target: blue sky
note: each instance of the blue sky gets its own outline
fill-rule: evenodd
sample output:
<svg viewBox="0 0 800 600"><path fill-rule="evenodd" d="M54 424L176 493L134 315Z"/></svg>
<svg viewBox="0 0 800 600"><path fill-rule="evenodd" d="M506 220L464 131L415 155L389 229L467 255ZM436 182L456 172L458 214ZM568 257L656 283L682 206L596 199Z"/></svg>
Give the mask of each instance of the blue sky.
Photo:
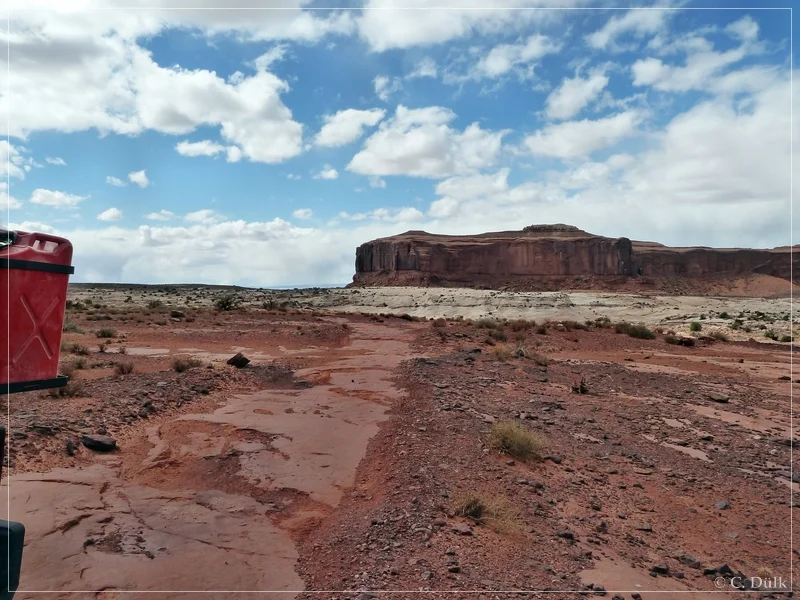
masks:
<svg viewBox="0 0 800 600"><path fill-rule="evenodd" d="M197 282L268 286L346 283L352 277L355 246L368 240L413 229L449 234L518 229L532 223L567 222L597 234L653 240L672 245L776 246L790 243L790 139L798 136L790 124L790 11L747 10L747 2L658 4L671 10L598 10L612 5L588 0L520 0L499 4L448 2L436 10L396 10L397 2L369 0L346 11L315 11L308 2L292 0L279 11L156 10L175 7L215 7L211 0L172 3L150 0L147 11L110 10L111 0L77 3L36 0L37 10L11 10L9 38L11 75L0 73L0 105L9 118L0 204L11 227L55 232L74 241L76 281ZM508 6L551 10L502 10ZM267 6L249 0L238 6Z"/></svg>

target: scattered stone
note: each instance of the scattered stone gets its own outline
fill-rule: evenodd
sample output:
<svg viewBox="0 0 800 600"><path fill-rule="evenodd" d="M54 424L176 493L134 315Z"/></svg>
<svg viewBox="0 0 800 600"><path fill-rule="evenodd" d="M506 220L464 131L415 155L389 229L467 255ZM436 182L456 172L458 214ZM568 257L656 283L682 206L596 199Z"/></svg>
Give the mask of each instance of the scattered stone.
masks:
<svg viewBox="0 0 800 600"><path fill-rule="evenodd" d="M82 438L82 444L89 449L102 452L106 452L114 450L116 447L116 440L106 435L84 435Z"/></svg>
<svg viewBox="0 0 800 600"><path fill-rule="evenodd" d="M554 455L552 455L547 457L549 460L556 464L561 464L563 459L561 457Z"/></svg>
<svg viewBox="0 0 800 600"><path fill-rule="evenodd" d="M573 540L575 539L574 533L569 530L565 530L558 532L557 536L564 539Z"/></svg>
<svg viewBox="0 0 800 600"><path fill-rule="evenodd" d="M452 526L452 531L457 534L462 535L468 536L473 535L473 531L469 525L462 523L457 523Z"/></svg>
<svg viewBox="0 0 800 600"><path fill-rule="evenodd" d="M718 510L726 510L731 508L731 504L726 500L718 500L715 505Z"/></svg>
<svg viewBox="0 0 800 600"><path fill-rule="evenodd" d="M239 369L246 367L250 363L250 359L246 357L240 352L228 359L227 364Z"/></svg>
<svg viewBox="0 0 800 600"><path fill-rule="evenodd" d="M652 525L648 522L645 522L634 525L634 529L638 531L648 532L652 532L653 530Z"/></svg>
<svg viewBox="0 0 800 600"><path fill-rule="evenodd" d="M73 440L67 438L65 446L66 448L66 452L68 456L74 456L75 452L75 446Z"/></svg>
<svg viewBox="0 0 800 600"><path fill-rule="evenodd" d="M651 566L651 572L660 575L667 575L669 572L669 566L665 564L656 564Z"/></svg>
<svg viewBox="0 0 800 600"><path fill-rule="evenodd" d="M450 547L445 550L445 554L448 555L454 555L456 554L456 550L454 548Z"/></svg>
<svg viewBox="0 0 800 600"><path fill-rule="evenodd" d="M729 395L713 392L708 394L708 398L713 401L719 403L728 403L730 398Z"/></svg>
<svg viewBox="0 0 800 600"><path fill-rule="evenodd" d="M452 573L458 573L462 570L461 569L459 565L451 565L448 567L448 571Z"/></svg>
<svg viewBox="0 0 800 600"><path fill-rule="evenodd" d="M699 569L701 568L701 564L699 560L693 556L688 554L683 554L679 556L679 561L683 564L690 567L690 568Z"/></svg>
<svg viewBox="0 0 800 600"><path fill-rule="evenodd" d="M422 579L425 580L429 580L433 578L433 573L430 571L424 571L421 575Z"/></svg>

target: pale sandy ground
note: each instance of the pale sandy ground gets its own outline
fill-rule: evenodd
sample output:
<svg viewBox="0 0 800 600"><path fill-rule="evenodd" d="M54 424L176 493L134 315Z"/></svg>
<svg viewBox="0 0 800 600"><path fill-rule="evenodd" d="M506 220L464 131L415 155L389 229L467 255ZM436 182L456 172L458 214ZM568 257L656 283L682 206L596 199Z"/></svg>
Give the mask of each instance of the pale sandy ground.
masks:
<svg viewBox="0 0 800 600"><path fill-rule="evenodd" d="M180 309L212 305L221 295L234 294L244 307L283 306L290 308L310 308L331 312L406 315L423 318L479 318L522 319L542 321L576 320L581 322L606 317L613 322L625 321L661 327L676 333L688 333L691 321L700 321L704 335L720 328L733 340L771 341L764 337L764 331L771 330L779 336L800 334L800 315L792 311L792 298L761 298L645 295L597 292L506 292L460 288L387 287L361 288L324 288L285 291L223 288L199 286L154 286L108 287L98 286L71 288L70 299L122 308L132 305L143 305L157 298L165 305ZM735 317L741 317L744 327L750 327L750 331L730 329ZM722 319L717 316L726 311L730 318ZM761 318L754 317L757 310L765 315Z"/></svg>

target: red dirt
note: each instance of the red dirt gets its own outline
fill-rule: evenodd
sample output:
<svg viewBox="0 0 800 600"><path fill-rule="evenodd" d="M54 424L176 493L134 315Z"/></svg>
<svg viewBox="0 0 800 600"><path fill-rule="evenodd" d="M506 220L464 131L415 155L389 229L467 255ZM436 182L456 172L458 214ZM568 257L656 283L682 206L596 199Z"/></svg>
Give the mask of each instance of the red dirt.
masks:
<svg viewBox="0 0 800 600"><path fill-rule="evenodd" d="M787 525L790 510L790 406L789 349L778 345L701 342L692 348L633 338L602 328L564 330L551 324L543 335L522 324L502 327L512 357L482 329L464 322L417 322L393 318L329 317L253 309L223 313L200 309L163 327L151 324L160 315L129 309L114 315L111 325L126 337L99 355L87 315L70 311L69 320L89 333L66 333L66 341L94 345L86 363L133 361L134 373L117 377L110 366L76 371L85 394L55 399L32 393L10 396L11 518L25 522L28 532L22 584L26 590L106 589L99 597L116 598L112 590L339 590L343 593L297 593L302 598L384 597L380 590L432 591L424 597L501 598L500 590L554 590L559 599L609 591L609 596L677 597L666 592L715 590L714 575L704 577L702 568L724 565L747 576L789 578L793 562ZM547 441L540 460L518 460L485 447L493 421L513 420ZM470 495L499 508L500 517L479 522L452 514L457 503ZM104 456L79 446L80 434L100 428L118 440L119 450ZM170 369L175 354L197 356L214 364L176 373ZM166 349L168 354L121 356L109 351L119 347ZM223 364L240 347L254 362L240 371ZM74 457L63 450L67 437L78 443ZM682 553L698 559L701 569L681 561ZM654 565L668 566L668 574L650 574ZM583 378L588 394L570 391ZM519 345L529 358L512 356Z"/></svg>

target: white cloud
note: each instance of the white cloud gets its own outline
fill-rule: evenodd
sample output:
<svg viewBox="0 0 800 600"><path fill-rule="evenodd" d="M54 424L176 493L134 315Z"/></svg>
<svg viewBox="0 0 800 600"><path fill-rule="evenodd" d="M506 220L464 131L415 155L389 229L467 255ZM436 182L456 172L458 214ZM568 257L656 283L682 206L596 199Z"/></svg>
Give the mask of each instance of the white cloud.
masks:
<svg viewBox="0 0 800 600"><path fill-rule="evenodd" d="M437 78L438 70L436 62L431 57L425 57L419 61L415 67L406 77L407 79L420 78Z"/></svg>
<svg viewBox="0 0 800 600"><path fill-rule="evenodd" d="M327 164L323 166L321 171L314 176L315 179L333 180L338 178L338 173L336 169Z"/></svg>
<svg viewBox="0 0 800 600"><path fill-rule="evenodd" d="M134 172L129 173L128 175L130 182L134 183L141 188L145 188L149 186L150 182L147 177L144 169L140 171Z"/></svg>
<svg viewBox="0 0 800 600"><path fill-rule="evenodd" d="M662 30L666 22L672 15L673 11L653 9L633 9L622 15L616 15L611 17L602 28L587 36L586 39L589 46L596 49L619 51L624 50L616 44L616 39L629 32L636 38L641 38L649 34L655 34Z"/></svg>
<svg viewBox="0 0 800 600"><path fill-rule="evenodd" d="M272 64L282 61L286 56L288 48L285 44L279 44L269 49L268 51L256 58L253 64L257 71L265 71L269 69Z"/></svg>
<svg viewBox="0 0 800 600"><path fill-rule="evenodd" d="M524 142L531 154L567 159L585 157L596 151L612 145L624 138L634 135L642 118L641 113L631 110L608 117L594 120L571 121L548 126L525 138Z"/></svg>
<svg viewBox="0 0 800 600"><path fill-rule="evenodd" d="M413 207L405 207L398 209L392 209L380 208L364 213L360 213L350 214L346 212L341 212L338 216L340 220L357 221L381 221L395 223L411 223L418 222L424 219L424 213Z"/></svg>
<svg viewBox="0 0 800 600"><path fill-rule="evenodd" d="M19 200L9 194L8 189L8 183L5 181L0 181L0 211L6 211L19 208L23 205ZM5 215L0 214L0 217Z"/></svg>
<svg viewBox="0 0 800 600"><path fill-rule="evenodd" d="M122 212L118 209L113 207L104 211L97 216L97 219L101 221L118 221L122 219Z"/></svg>
<svg viewBox="0 0 800 600"><path fill-rule="evenodd" d="M353 142L362 137L365 127L372 127L382 120L386 113L383 109L360 110L354 109L346 109L325 117L325 123L315 138L314 145L324 147L339 147Z"/></svg>
<svg viewBox="0 0 800 600"><path fill-rule="evenodd" d="M30 198L30 203L60 208L72 208L77 206L82 201L90 196L82 196L66 193L59 191L43 189L39 188L34 190Z"/></svg>
<svg viewBox="0 0 800 600"><path fill-rule="evenodd" d="M726 27L726 31L745 42L757 41L759 29L758 23L754 21L750 15L746 15L746 16L730 24Z"/></svg>
<svg viewBox="0 0 800 600"><path fill-rule="evenodd" d="M294 218L303 220L310 219L313 215L312 209L304 208L300 208L302 209L297 209L292 213Z"/></svg>
<svg viewBox="0 0 800 600"><path fill-rule="evenodd" d="M578 76L564 80L548 97L546 101L545 112L550 119L569 119L578 114L581 110L598 97L604 88L608 85L609 79L604 73L597 71L584 78Z"/></svg>
<svg viewBox="0 0 800 600"><path fill-rule="evenodd" d="M496 78L504 75L513 69L520 67L530 66L547 54L558 52L561 46L546 35L536 34L529 36L526 40L513 44L502 44L494 47L476 65L473 72L474 78Z"/></svg>
<svg viewBox="0 0 800 600"><path fill-rule="evenodd" d="M374 90L379 99L385 102L388 102L390 95L402 89L402 83L399 78L390 79L388 76L379 75L373 80Z"/></svg>
<svg viewBox="0 0 800 600"><path fill-rule="evenodd" d="M145 218L149 220L162 221L167 221L175 217L175 213L164 209L161 209L160 211L147 214Z"/></svg>
<svg viewBox="0 0 800 600"><path fill-rule="evenodd" d="M29 165L31 161L23 155L24 148L20 146L15 146L11 144L6 140L0 140L0 177L4 178L11 177L23 179L26 171L25 167Z"/></svg>
<svg viewBox="0 0 800 600"><path fill-rule="evenodd" d="M291 173L287 175L288 180L297 181L302 179L302 176L297 174L291 174Z"/></svg>
<svg viewBox="0 0 800 600"><path fill-rule="evenodd" d="M199 223L207 225L211 224L215 224L224 220L224 217L215 211L208 209L202 209L197 211L191 212L184 216L184 220L194 223Z"/></svg>
<svg viewBox="0 0 800 600"><path fill-rule="evenodd" d="M758 49L758 44L748 37L739 47L723 52L714 52L709 45L705 46L694 45L690 48L684 48L688 51L685 66L668 65L659 59L650 57L638 60L631 66L634 86L651 86L659 91L674 92L683 92L695 89L706 89L726 68L741 61L752 52ZM742 35L751 35L746 32Z"/></svg>
<svg viewBox="0 0 800 600"><path fill-rule="evenodd" d="M25 221L21 223L10 223L8 227L11 230L31 232L37 232L53 234L57 232L52 226L38 222Z"/></svg>
<svg viewBox="0 0 800 600"><path fill-rule="evenodd" d="M57 166L66 166L67 163L62 158L58 157L46 157L45 161L49 164Z"/></svg>
<svg viewBox="0 0 800 600"><path fill-rule="evenodd" d="M440 107L430 107L419 109L409 109L401 105L397 109L394 117L382 123L377 131L365 141L363 149L353 157L346 169L364 175L380 176L395 175L408 175L418 177L439 178L487 167L493 164L500 150L502 139L507 131L493 132L481 129L477 123L470 124L462 133L447 126L456 116L451 110Z"/></svg>
<svg viewBox="0 0 800 600"><path fill-rule="evenodd" d="M14 101L10 135L24 139L30 132L50 130L69 132L97 129L100 133L137 134L148 129L172 135L185 135L202 126L218 127L224 141L240 149L228 151L233 161L239 154L254 162L278 163L302 152L302 124L295 122L279 96L290 88L273 74L260 69L250 77L237 73L226 81L210 71L199 69L167 68L157 65L148 51L136 44L137 35L159 32L167 17L184 18L186 23L203 22L208 31L226 29L226 19L235 20L227 26L249 29L242 10L235 19L232 12L206 11L207 19L192 11L160 11L131 13L110 10L106 11L60 13L57 24L46 18L48 11L17 11L12 17L11 34L0 32L0 42L8 42L18 68L11 71L7 83L9 93L0 96L0 112L7 111L10 97ZM251 19L259 28L285 21L283 11L274 11L268 19ZM295 21L310 25L321 22L309 13ZM260 60L258 67L269 61Z"/></svg>
<svg viewBox="0 0 800 600"><path fill-rule="evenodd" d="M386 189L386 182L379 177L369 177L369 184L371 188L380 189Z"/></svg>
<svg viewBox="0 0 800 600"><path fill-rule="evenodd" d="M400 4L394 0L368 0L357 20L359 33L373 51L382 52L387 50L409 48L417 46L431 46L473 34L486 35L519 33L537 22L552 21L563 17L564 12L555 10L512 10L525 7L568 7L588 4L589 0L510 0L503 3L504 8L493 8L483 0L441 0L436 3L436 9L431 9L430 0L408 0Z"/></svg>
<svg viewBox="0 0 800 600"><path fill-rule="evenodd" d="M175 148L178 153L184 156L194 157L201 156L213 156L225 151L225 147L209 140L204 140L197 142L190 142L185 140L178 143Z"/></svg>
<svg viewBox="0 0 800 600"><path fill-rule="evenodd" d="M112 176L107 176L106 179L106 183L113 186L118 187L124 187L128 184L122 180L116 177Z"/></svg>

